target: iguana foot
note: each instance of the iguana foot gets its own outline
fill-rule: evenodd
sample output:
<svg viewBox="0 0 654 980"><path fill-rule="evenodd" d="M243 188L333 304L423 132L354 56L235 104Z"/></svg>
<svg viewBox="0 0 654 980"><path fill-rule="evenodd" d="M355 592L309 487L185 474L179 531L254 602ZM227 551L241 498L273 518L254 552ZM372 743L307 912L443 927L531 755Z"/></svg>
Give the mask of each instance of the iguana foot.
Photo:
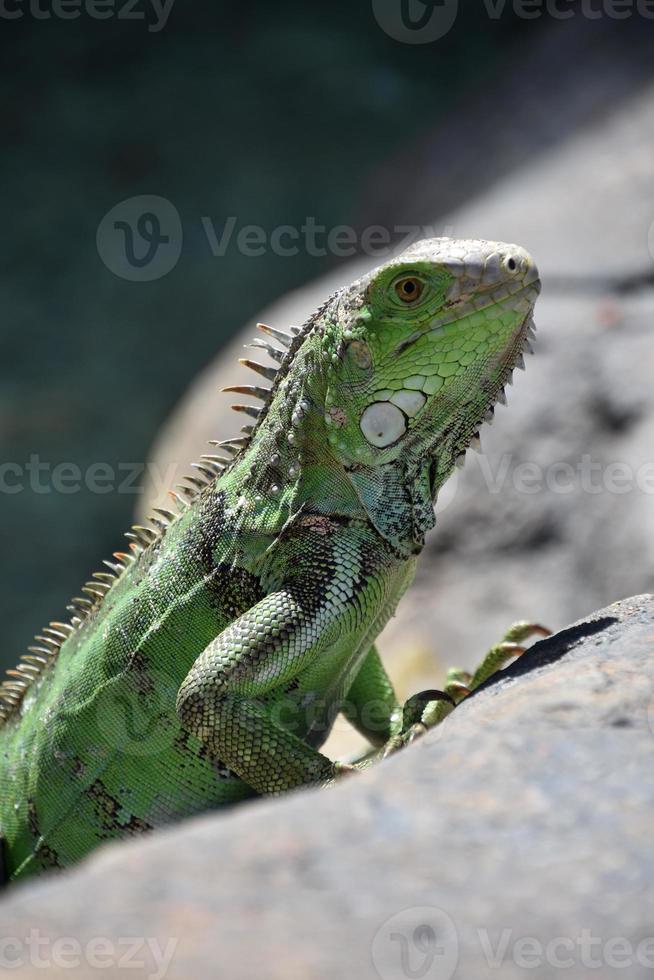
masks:
<svg viewBox="0 0 654 980"><path fill-rule="evenodd" d="M509 661L522 655L527 648L524 644L534 636L548 637L552 632L542 625L526 621L518 621L510 627L500 642L491 647L481 664L473 674L457 668L452 668L447 673L445 691L429 690L418 693L407 700L402 711L400 731L389 739L379 755L385 758L411 743L442 722L463 699Z"/></svg>
<svg viewBox="0 0 654 980"><path fill-rule="evenodd" d="M455 702L449 693L438 690L428 690L417 693L407 700L402 710L402 729L398 734L390 738L382 750L381 757L385 758L413 742L423 735L431 728L439 724L455 707Z"/></svg>
<svg viewBox="0 0 654 980"><path fill-rule="evenodd" d="M525 642L535 636L547 637L552 634L549 629L541 625L526 621L519 621L512 625L501 640L491 648L474 674L455 668L449 670L446 679L445 691L456 705L509 661L522 655L527 648Z"/></svg>

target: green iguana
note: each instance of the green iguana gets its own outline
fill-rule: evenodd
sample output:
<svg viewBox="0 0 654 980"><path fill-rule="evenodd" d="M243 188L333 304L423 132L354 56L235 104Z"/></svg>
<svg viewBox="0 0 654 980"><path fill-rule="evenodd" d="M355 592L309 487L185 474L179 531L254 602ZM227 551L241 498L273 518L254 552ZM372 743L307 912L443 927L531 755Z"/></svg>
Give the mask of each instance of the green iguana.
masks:
<svg viewBox="0 0 654 980"><path fill-rule="evenodd" d="M319 751L339 710L377 747L360 764L399 748L443 717L461 697L513 654L533 628L521 623L493 650L473 679L455 674L445 692L424 692L400 707L373 643L412 579L427 531L434 525L433 504L441 487L494 408L530 340L533 307L541 286L533 260L522 248L492 241L424 240L329 298L303 325L289 333L259 325L281 347L257 338L255 345L280 364L275 368L244 361L271 382L271 388L238 386L227 389L260 400L264 406L234 405L252 419L239 437L219 444L224 455L206 455L175 499L178 512L158 510L147 527L134 527L129 551L116 553L71 602L69 621L50 623L0 687L0 824L6 877L13 880L43 869L68 866L108 839L137 834L186 816L258 795L329 783L354 766L332 761Z"/></svg>

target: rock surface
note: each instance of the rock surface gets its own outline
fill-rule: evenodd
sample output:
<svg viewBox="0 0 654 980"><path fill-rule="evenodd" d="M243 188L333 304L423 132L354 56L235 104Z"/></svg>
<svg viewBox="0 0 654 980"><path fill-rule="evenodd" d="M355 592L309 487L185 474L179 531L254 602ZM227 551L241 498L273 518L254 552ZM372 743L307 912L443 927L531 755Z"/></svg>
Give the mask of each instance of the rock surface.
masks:
<svg viewBox="0 0 654 980"><path fill-rule="evenodd" d="M294 980L449 978L549 978L561 971L566 978L651 977L654 966L654 849L651 842L654 799L654 595L621 601L535 645L522 659L491 680L423 741L364 775L354 776L332 790L300 793L277 800L256 802L228 815L210 815L134 843L112 845L66 876L16 888L1 904L0 950L8 962L24 964L12 973L23 978L43 975L24 942L31 932L42 941L37 952L55 977L90 976L94 957L105 963L104 977L213 977ZM133 960L144 964L126 973L127 937L134 938ZM158 967L152 949L164 956Z"/></svg>

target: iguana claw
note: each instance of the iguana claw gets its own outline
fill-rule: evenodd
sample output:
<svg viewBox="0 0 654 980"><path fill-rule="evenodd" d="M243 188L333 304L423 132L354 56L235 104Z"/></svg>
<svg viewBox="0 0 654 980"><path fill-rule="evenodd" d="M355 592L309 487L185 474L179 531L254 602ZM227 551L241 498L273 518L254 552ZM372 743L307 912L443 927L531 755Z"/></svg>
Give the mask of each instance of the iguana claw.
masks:
<svg viewBox="0 0 654 980"><path fill-rule="evenodd" d="M456 703L460 702L510 660L520 657L526 650L525 641L534 636L548 637L552 631L542 625L526 621L518 621L509 628L501 641L491 648L476 671L471 675L464 671L454 668L448 671L445 689Z"/></svg>
<svg viewBox="0 0 654 980"><path fill-rule="evenodd" d="M440 690L432 689L417 693L407 700L404 706L402 714L402 731L388 741L382 752L382 758L386 758L403 747L412 743L422 736L431 728L439 724L455 707L455 702L449 693Z"/></svg>

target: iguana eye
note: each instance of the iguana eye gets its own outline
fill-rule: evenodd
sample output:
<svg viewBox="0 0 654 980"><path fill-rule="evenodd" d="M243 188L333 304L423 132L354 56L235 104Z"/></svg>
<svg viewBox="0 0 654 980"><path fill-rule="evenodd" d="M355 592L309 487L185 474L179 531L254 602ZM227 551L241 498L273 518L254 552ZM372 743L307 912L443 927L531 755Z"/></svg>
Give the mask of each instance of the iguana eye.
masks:
<svg viewBox="0 0 654 980"><path fill-rule="evenodd" d="M404 303L411 304L417 302L422 294L424 286L421 280L414 276L407 276L398 280L395 284L395 290L397 295Z"/></svg>

